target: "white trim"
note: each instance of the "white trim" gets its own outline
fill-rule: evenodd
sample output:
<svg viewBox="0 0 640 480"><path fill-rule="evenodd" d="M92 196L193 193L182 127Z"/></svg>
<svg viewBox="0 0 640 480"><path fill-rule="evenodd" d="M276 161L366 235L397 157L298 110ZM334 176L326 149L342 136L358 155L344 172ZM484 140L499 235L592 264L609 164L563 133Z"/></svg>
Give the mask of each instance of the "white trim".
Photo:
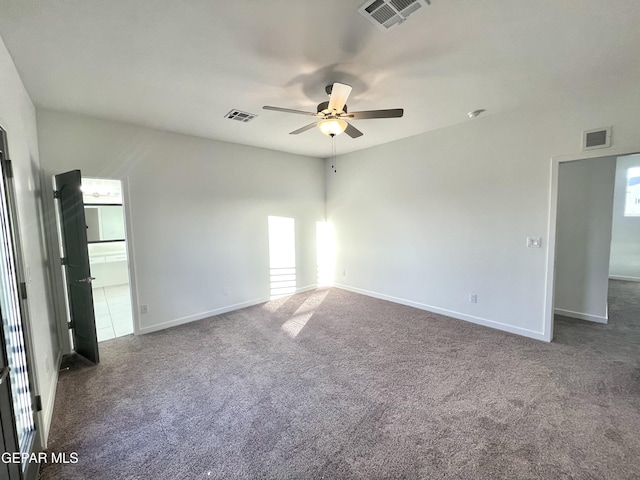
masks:
<svg viewBox="0 0 640 480"><path fill-rule="evenodd" d="M522 328L483 318L441 308L406 299L396 297L342 284L336 283L333 287L396 303L435 313L456 319L496 329L542 341L550 341L545 338L544 333Z"/></svg>
<svg viewBox="0 0 640 480"><path fill-rule="evenodd" d="M136 280L137 274L134 251L134 243L133 226L132 211L130 203L129 177L126 176L120 179L123 204L123 212L125 224L125 243L127 251L127 256L129 283L129 288L131 304L133 330L135 335L142 333L140 330L139 303Z"/></svg>
<svg viewBox="0 0 640 480"><path fill-rule="evenodd" d="M558 187L559 161L552 159L551 164L550 181L549 214L549 221L547 229L547 253L545 279L545 300L543 326L543 331L545 335L545 339L550 342L553 338L554 298L555 274L555 253L558 199Z"/></svg>
<svg viewBox="0 0 640 480"><path fill-rule="evenodd" d="M584 151L579 153L560 155L551 158L551 174L550 183L548 236L547 247L546 285L543 332L546 341L551 341L553 337L554 300L556 233L558 193L558 185L559 163L596 158L625 156L640 153L640 145L639 147L619 148L609 148L605 150L600 150Z"/></svg>
<svg viewBox="0 0 640 480"><path fill-rule="evenodd" d="M610 148L605 151L602 150L598 151L585 151L577 153L558 155L551 157L552 162L557 162L559 163L589 159L607 157L614 157L632 155L640 153L640 146L633 148L632 147L626 148Z"/></svg>
<svg viewBox="0 0 640 480"><path fill-rule="evenodd" d="M301 293L317 289L318 288L319 288L317 284L313 284L315 285L310 285L303 287L297 288L295 294Z"/></svg>
<svg viewBox="0 0 640 480"><path fill-rule="evenodd" d="M225 313L236 310L252 306L269 301L269 297L265 297L223 307L184 317L179 318L158 324L147 327L142 327L138 328L138 334L145 334L189 323Z"/></svg>
<svg viewBox="0 0 640 480"><path fill-rule="evenodd" d="M41 432L41 444L43 449L47 449L47 442L51 426L56 397L59 374L60 367L62 359L62 352L59 350L54 366L55 370L53 376L51 374L49 390L50 394L47 403L40 414L41 414L40 422Z"/></svg>
<svg viewBox="0 0 640 480"><path fill-rule="evenodd" d="M609 275L609 279L614 280L626 281L633 282L640 282L640 278L636 277L632 277L613 275Z"/></svg>
<svg viewBox="0 0 640 480"><path fill-rule="evenodd" d="M196 321L237 310L249 307L270 301L270 297L263 297L222 307L208 311L172 320L147 327L138 328L138 334L145 334L154 332ZM317 289L316 285L307 286L298 288L294 294L305 292L310 290Z"/></svg>
<svg viewBox="0 0 640 480"><path fill-rule="evenodd" d="M599 316L580 312L576 312L568 310L560 309L557 308L553 310L555 314L577 319L598 323L604 324L608 324L608 315L604 316Z"/></svg>

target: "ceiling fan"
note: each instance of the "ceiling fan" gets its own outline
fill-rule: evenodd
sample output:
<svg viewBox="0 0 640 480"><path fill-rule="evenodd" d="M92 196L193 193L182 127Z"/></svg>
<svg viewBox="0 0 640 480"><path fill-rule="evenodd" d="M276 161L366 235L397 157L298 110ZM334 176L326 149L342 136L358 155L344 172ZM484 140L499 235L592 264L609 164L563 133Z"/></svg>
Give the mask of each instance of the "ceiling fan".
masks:
<svg viewBox="0 0 640 480"><path fill-rule="evenodd" d="M309 130L316 126L325 134L332 137L344 132L352 138L360 137L364 134L346 120L356 120L390 118L398 118L403 116L404 110L400 108L394 109L361 111L357 112L348 112L346 102L352 90L351 86L337 82L332 85L328 85L325 90L329 96L329 100L318 104L316 113L284 108L269 106L264 106L263 109L317 117L319 120L289 133L296 135Z"/></svg>

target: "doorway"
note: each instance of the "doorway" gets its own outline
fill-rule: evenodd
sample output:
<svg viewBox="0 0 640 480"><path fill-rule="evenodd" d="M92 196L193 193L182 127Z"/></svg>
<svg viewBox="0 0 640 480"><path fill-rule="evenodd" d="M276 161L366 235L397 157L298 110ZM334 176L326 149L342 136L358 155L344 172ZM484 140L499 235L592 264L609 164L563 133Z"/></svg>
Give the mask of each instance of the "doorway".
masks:
<svg viewBox="0 0 640 480"><path fill-rule="evenodd" d="M556 274L554 311L556 315L599 323L608 323L608 291L609 255L611 244L611 232L616 164L616 156L578 160L560 164L558 175L558 195L556 245Z"/></svg>
<svg viewBox="0 0 640 480"><path fill-rule="evenodd" d="M614 195L618 188L617 172L620 159L635 155L635 151L622 151L610 149L605 156L590 152L577 156L552 158L552 179L549 223L549 247L547 277L547 306L545 314L545 338L550 341L553 337L554 316L558 314L564 317L600 323L608 323L609 315L610 278L615 260L615 238L616 209ZM639 263L640 259L640 246L636 242Z"/></svg>
<svg viewBox="0 0 640 480"><path fill-rule="evenodd" d="M97 336L100 342L134 333L126 234L122 189L122 182L119 180L82 177L82 188L85 211L90 268L93 279L92 286Z"/></svg>
<svg viewBox="0 0 640 480"><path fill-rule="evenodd" d="M609 271L609 279L620 281L640 282L640 155L618 156L616 163L615 186L614 192L611 255Z"/></svg>

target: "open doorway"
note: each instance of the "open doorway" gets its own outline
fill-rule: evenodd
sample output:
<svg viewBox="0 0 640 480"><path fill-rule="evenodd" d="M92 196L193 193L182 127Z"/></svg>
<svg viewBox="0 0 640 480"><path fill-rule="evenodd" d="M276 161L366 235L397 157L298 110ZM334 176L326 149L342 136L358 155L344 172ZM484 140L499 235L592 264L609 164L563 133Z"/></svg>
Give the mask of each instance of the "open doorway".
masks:
<svg viewBox="0 0 640 480"><path fill-rule="evenodd" d="M611 247L611 255L609 271L609 279L623 281L640 282L640 154L618 157L616 162Z"/></svg>
<svg viewBox="0 0 640 480"><path fill-rule="evenodd" d="M620 152L615 155L554 160L553 169L550 240L551 280L551 308L545 320L552 337L554 316L559 315L567 321L575 319L599 323L608 323L615 320L616 314L610 309L611 301L620 291L620 282L640 282L640 168L640 155L629 152Z"/></svg>
<svg viewBox="0 0 640 480"><path fill-rule="evenodd" d="M640 154L617 157L616 164L609 272L609 313L612 321L618 321L622 327L629 329L637 329L639 324L638 319L638 314L640 303Z"/></svg>
<svg viewBox="0 0 640 480"><path fill-rule="evenodd" d="M616 157L601 157L567 162L559 164L556 249L555 315L600 323L608 323L608 296L609 255L611 244L611 232L616 164Z"/></svg>
<svg viewBox="0 0 640 480"><path fill-rule="evenodd" d="M129 272L129 263L127 253L125 220L123 204L122 185L121 180L88 178L82 177L83 203L84 201L90 268L93 279L92 286L97 336L99 342L134 333Z"/></svg>

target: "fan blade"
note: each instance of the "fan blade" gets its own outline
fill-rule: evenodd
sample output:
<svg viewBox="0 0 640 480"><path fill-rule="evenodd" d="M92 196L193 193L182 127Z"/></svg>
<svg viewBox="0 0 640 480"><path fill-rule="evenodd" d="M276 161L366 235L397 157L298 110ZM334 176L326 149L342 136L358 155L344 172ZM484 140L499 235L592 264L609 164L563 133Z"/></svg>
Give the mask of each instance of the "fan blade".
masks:
<svg viewBox="0 0 640 480"><path fill-rule="evenodd" d="M312 123L303 127L289 133L293 135L302 133L309 130L313 128L317 125L317 122L313 122L315 123Z"/></svg>
<svg viewBox="0 0 640 480"><path fill-rule="evenodd" d="M300 114L310 116L314 116L318 117L323 116L316 113L297 110L277 107L269 106L263 106L263 109L281 112L290 113Z"/></svg>
<svg viewBox="0 0 640 480"><path fill-rule="evenodd" d="M363 133L353 126L347 122L347 126L344 132L352 138L356 138L359 137L363 135Z"/></svg>
<svg viewBox="0 0 640 480"><path fill-rule="evenodd" d="M398 118L403 116L404 110L400 108L400 109L373 110L369 111L350 112L343 117L350 118L358 120L365 119L392 118Z"/></svg>
<svg viewBox="0 0 640 480"><path fill-rule="evenodd" d="M336 82L335 82L332 87L328 108L331 112L332 111L342 112L353 87L348 85Z"/></svg>

